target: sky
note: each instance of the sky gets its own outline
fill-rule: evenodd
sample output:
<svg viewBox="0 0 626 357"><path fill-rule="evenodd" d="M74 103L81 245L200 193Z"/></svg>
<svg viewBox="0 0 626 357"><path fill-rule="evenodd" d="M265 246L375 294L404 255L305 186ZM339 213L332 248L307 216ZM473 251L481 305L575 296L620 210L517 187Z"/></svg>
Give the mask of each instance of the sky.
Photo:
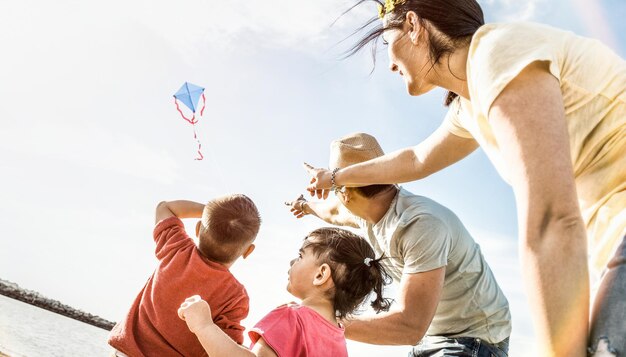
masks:
<svg viewBox="0 0 626 357"><path fill-rule="evenodd" d="M115 321L121 319L156 265L152 235L155 206L162 200L186 199L204 202L227 193L245 193L257 203L263 219L255 253L235 264L232 271L248 289L251 299L250 316L243 324L250 327L272 308L295 299L285 291L288 266L306 233L325 224L311 217L294 219L282 203L304 192L308 179L301 162L327 166L330 141L353 132L366 132L376 136L386 152L417 144L436 128L445 114L443 91L437 90L417 98L407 95L402 79L389 71L386 53L381 48L374 71L369 50L343 60L339 56L356 38L341 41L377 12L374 5L364 5L338 18L354 2L345 0L185 1L22 1L0 1L0 171L0 221L4 230L0 243L0 277L78 308ZM412 192L433 198L456 212L476 239L509 300L513 317L511 356L523 356L533 349L533 332L521 281L514 198L511 189L501 180L480 149L460 163L420 181L403 185ZM619 0L483 0L482 4L487 22L527 20L548 24L600 39L624 57L626 53L626 4ZM186 81L205 87L207 107L196 128L206 159L196 162L192 126L179 117L171 96ZM375 347L349 342L350 353L359 356L406 355L408 347Z"/></svg>

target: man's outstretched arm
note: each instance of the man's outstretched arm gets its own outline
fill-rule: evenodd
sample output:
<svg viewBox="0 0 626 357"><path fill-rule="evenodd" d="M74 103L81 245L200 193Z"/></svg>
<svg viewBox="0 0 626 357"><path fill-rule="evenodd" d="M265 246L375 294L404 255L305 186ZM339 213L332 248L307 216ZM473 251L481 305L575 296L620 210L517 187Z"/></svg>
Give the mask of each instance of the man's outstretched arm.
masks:
<svg viewBox="0 0 626 357"><path fill-rule="evenodd" d="M388 312L370 316L359 317L352 320L345 321L346 327L346 338L366 343L384 345L415 345L423 338L435 314L442 292L445 274L445 266L430 271L412 274L404 274L401 278L398 305Z"/></svg>
<svg viewBox="0 0 626 357"><path fill-rule="evenodd" d="M290 207L290 211L298 218L311 214L330 224L341 226L349 226L355 228L359 228L359 226L355 220L353 215L337 200L330 200L315 202L309 202L301 195L299 198L291 202L284 202Z"/></svg>

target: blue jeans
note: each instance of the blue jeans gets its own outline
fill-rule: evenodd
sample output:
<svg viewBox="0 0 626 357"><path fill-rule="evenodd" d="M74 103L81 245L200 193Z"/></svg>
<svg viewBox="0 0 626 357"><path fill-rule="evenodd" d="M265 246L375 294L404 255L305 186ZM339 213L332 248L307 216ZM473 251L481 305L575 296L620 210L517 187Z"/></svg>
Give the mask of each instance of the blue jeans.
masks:
<svg viewBox="0 0 626 357"><path fill-rule="evenodd" d="M481 339L470 337L463 337L451 338L440 336L426 336L422 341L412 348L407 357L446 357L450 356L487 357L507 357L508 353L509 337L496 344L491 344Z"/></svg>
<svg viewBox="0 0 626 357"><path fill-rule="evenodd" d="M617 356L626 356L626 235L623 239L614 256L607 265L607 269L603 274L599 289L595 298L591 316L591 326L589 340L589 354L592 355L598 346L599 341L604 340L608 345L608 350Z"/></svg>

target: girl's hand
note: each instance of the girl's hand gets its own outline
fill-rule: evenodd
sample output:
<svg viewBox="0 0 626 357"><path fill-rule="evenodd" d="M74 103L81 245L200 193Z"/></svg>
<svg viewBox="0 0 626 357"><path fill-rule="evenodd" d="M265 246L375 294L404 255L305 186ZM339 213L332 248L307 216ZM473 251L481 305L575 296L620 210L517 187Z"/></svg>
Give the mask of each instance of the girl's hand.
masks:
<svg viewBox="0 0 626 357"><path fill-rule="evenodd" d="M307 202L303 195L300 195L297 199L291 202L285 202L285 205L289 206L292 208L290 210L296 218L300 218L307 214L309 214L305 212L305 203Z"/></svg>
<svg viewBox="0 0 626 357"><path fill-rule="evenodd" d="M326 199L330 192L332 186L331 179L332 172L329 170L321 168L316 168L304 162L304 167L307 172L312 176L310 184L307 188L311 196L316 195L318 199Z"/></svg>
<svg viewBox="0 0 626 357"><path fill-rule="evenodd" d="M194 333L205 327L213 324L210 307L206 301L202 300L200 296L194 294L194 296L187 298L181 305L178 310L178 317L185 321L190 331Z"/></svg>

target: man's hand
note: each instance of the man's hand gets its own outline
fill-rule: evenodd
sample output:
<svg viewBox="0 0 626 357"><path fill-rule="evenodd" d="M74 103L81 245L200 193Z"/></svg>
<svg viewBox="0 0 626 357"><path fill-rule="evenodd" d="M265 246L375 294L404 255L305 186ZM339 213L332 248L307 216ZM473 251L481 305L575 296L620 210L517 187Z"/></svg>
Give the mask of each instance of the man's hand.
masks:
<svg viewBox="0 0 626 357"><path fill-rule="evenodd" d="M289 202L285 202L285 205L290 206L290 210L296 218L301 218L306 215L308 214L305 210L305 203L307 202L303 195L300 195L296 200Z"/></svg>
<svg viewBox="0 0 626 357"><path fill-rule="evenodd" d="M205 327L213 324L210 307L206 301L202 300L200 296L194 294L194 296L187 298L181 305L178 310L178 317L185 321L190 331L195 333Z"/></svg>

